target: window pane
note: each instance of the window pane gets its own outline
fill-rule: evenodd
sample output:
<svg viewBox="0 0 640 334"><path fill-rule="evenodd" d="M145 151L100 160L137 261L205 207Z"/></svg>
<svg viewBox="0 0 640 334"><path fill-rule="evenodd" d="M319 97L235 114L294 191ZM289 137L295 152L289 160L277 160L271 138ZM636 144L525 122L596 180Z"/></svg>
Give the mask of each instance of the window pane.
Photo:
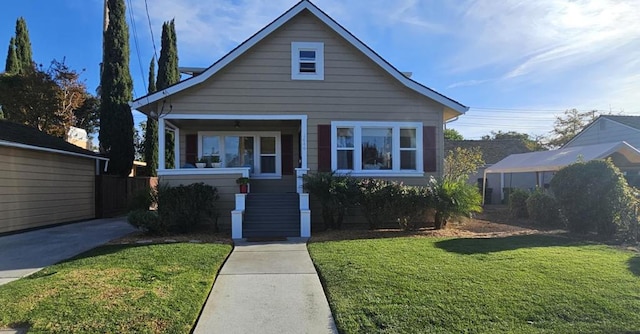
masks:
<svg viewBox="0 0 640 334"><path fill-rule="evenodd" d="M261 173L276 173L276 157L274 156L262 156L260 157L261 165Z"/></svg>
<svg viewBox="0 0 640 334"><path fill-rule="evenodd" d="M363 169L377 170L378 169L392 169L392 128L362 128L362 165Z"/></svg>
<svg viewBox="0 0 640 334"><path fill-rule="evenodd" d="M353 151L351 150L338 150L337 153L337 168L339 169L352 170L353 168Z"/></svg>
<svg viewBox="0 0 640 334"><path fill-rule="evenodd" d="M416 148L416 129L401 129L400 132L400 147L403 148Z"/></svg>
<svg viewBox="0 0 640 334"><path fill-rule="evenodd" d="M408 151L401 151L400 154L400 168L404 170L415 170L417 169L416 156L416 151L410 150Z"/></svg>
<svg viewBox="0 0 640 334"><path fill-rule="evenodd" d="M261 137L260 140L260 146L261 154L276 154L276 138L274 137Z"/></svg>
<svg viewBox="0 0 640 334"><path fill-rule="evenodd" d="M340 148L353 148L354 146L353 133L353 129L351 128L337 128L337 147Z"/></svg>
<svg viewBox="0 0 640 334"><path fill-rule="evenodd" d="M316 71L316 64L312 62L301 62L300 65L300 72L303 73L315 73Z"/></svg>
<svg viewBox="0 0 640 334"><path fill-rule="evenodd" d="M224 140L225 144L225 167L254 167L254 138L252 137L226 136Z"/></svg>
<svg viewBox="0 0 640 334"><path fill-rule="evenodd" d="M202 156L215 156L220 154L220 145L219 136L203 136L202 139Z"/></svg>
<svg viewBox="0 0 640 334"><path fill-rule="evenodd" d="M313 50L300 50L299 54L300 58L300 60L315 61L316 57L316 52Z"/></svg>

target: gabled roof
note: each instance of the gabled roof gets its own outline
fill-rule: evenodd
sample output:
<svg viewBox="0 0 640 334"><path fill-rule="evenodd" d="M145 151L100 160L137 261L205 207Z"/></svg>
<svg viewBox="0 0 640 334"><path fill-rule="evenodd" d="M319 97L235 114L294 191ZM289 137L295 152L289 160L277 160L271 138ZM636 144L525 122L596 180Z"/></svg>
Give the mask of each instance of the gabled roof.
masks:
<svg viewBox="0 0 640 334"><path fill-rule="evenodd" d="M486 164L493 164L512 154L531 152L531 151L522 140L514 139L500 139L496 140L445 140L444 144L445 156L448 151L458 147L468 149L475 147L479 147L483 154L483 159Z"/></svg>
<svg viewBox="0 0 640 334"><path fill-rule="evenodd" d="M27 149L43 150L56 152L102 160L109 160L96 153L79 147L67 142L63 139L51 136L36 129L25 125L15 123L5 120L0 120L0 146L8 146L19 147Z"/></svg>
<svg viewBox="0 0 640 334"><path fill-rule="evenodd" d="M486 169L486 173L513 173L530 172L557 171L564 167L579 161L587 161L604 159L617 152L625 156L626 159L633 163L640 164L640 153L637 149L625 142L603 143L602 144L579 146L547 151L542 151L511 155Z"/></svg>
<svg viewBox="0 0 640 334"><path fill-rule="evenodd" d="M611 115L601 115L586 126L577 134L570 140L562 146L565 147L569 145L585 132L603 119L607 119L639 131L640 131L640 116L633 116Z"/></svg>
<svg viewBox="0 0 640 334"><path fill-rule="evenodd" d="M370 48L308 0L303 0L245 41L200 74L170 86L163 90L138 98L130 103L132 108L137 109L158 101L166 97L201 83L208 79L259 42L303 11L308 11L328 26L335 32L368 57L397 80L407 87L461 114L465 113L469 108L456 101L441 94L409 78L404 75Z"/></svg>

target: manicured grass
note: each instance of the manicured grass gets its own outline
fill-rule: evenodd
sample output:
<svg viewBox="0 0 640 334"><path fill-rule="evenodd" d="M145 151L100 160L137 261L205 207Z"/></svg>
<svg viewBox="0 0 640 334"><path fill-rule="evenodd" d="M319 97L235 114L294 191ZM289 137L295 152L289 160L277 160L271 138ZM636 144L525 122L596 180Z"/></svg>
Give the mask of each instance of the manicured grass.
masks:
<svg viewBox="0 0 640 334"><path fill-rule="evenodd" d="M323 281L334 316L341 333L640 333L640 261L638 255L606 246L576 242L564 238L548 236L516 236L504 238L483 239L394 238L313 243L309 245L310 253Z"/></svg>
<svg viewBox="0 0 640 334"><path fill-rule="evenodd" d="M30 327L30 332L63 333L189 333L196 320L210 290L217 272L231 249L231 245L176 243L172 244L106 246L98 248L67 261L47 268L35 274L0 287L0 327Z"/></svg>

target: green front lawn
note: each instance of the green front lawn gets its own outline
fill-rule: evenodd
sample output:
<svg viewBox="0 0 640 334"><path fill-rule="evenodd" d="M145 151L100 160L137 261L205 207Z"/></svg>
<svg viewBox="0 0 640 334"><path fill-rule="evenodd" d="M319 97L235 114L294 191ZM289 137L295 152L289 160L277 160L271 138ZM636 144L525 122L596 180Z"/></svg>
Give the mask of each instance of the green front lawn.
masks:
<svg viewBox="0 0 640 334"><path fill-rule="evenodd" d="M30 327L30 332L91 333L189 333L193 326L212 286L216 273L231 250L231 245L212 244L175 243L171 244L137 245L117 245L100 247L67 261L47 268L30 276L0 287L0 327Z"/></svg>
<svg viewBox="0 0 640 334"><path fill-rule="evenodd" d="M640 333L640 259L637 254L601 245L582 243L559 237L533 235L488 239L394 238L310 243L309 250L322 279L340 333L624 333Z"/></svg>

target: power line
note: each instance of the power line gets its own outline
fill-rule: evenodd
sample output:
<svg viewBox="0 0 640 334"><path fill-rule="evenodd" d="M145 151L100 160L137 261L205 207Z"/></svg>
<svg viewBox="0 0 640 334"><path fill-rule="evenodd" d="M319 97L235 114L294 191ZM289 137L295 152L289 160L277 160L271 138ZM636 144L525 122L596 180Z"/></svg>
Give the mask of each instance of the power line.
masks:
<svg viewBox="0 0 640 334"><path fill-rule="evenodd" d="M142 65L139 47L137 35L137 31L134 18L133 7L131 1L132 0L128 0L129 5L130 21L131 23L134 40L134 44L136 49L137 59L138 57L139 68L141 75L143 86L145 88L145 92L149 90L147 88L146 86L145 77ZM133 89L135 94L133 95L138 96L136 92L135 91L135 85Z"/></svg>
<svg viewBox="0 0 640 334"><path fill-rule="evenodd" d="M151 21L148 8L147 0L144 0L146 13L152 41L152 45L154 50L154 59L158 59L158 55L155 43Z"/></svg>

